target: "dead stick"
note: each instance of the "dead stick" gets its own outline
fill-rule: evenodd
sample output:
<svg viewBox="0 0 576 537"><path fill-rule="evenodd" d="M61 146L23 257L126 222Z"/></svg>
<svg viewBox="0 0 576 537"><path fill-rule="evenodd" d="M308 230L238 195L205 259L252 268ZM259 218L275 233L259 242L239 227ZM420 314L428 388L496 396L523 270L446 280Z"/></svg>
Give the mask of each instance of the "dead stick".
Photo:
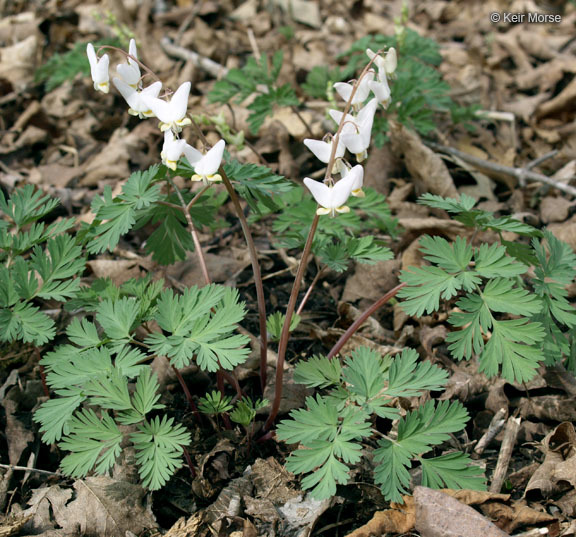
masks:
<svg viewBox="0 0 576 537"><path fill-rule="evenodd" d="M515 177L520 181L525 180L540 182L547 184L572 196L576 197L576 188L571 186L554 180L544 175L522 168L511 167L481 159L451 147L444 146L431 142L426 141L425 144L435 151L442 152L455 156L469 163L478 168Z"/></svg>
<svg viewBox="0 0 576 537"><path fill-rule="evenodd" d="M491 421L487 430L479 440L474 449L473 452L478 455L482 454L490 442L491 442L504 426L505 422L506 409L502 408L493 416Z"/></svg>
<svg viewBox="0 0 576 537"><path fill-rule="evenodd" d="M516 417L510 417L507 422L504 435L500 451L495 470L494 471L489 491L495 493L499 493L503 485L519 430L521 419Z"/></svg>
<svg viewBox="0 0 576 537"><path fill-rule="evenodd" d="M188 49L178 45L176 45L167 37L161 38L161 45L167 54L171 56L190 61L196 66L208 73L215 78L219 79L225 77L229 70L224 66L210 59Z"/></svg>
<svg viewBox="0 0 576 537"><path fill-rule="evenodd" d="M29 467L20 466L8 464L0 464L0 468L3 468L16 471L25 471L39 473L56 476L61 476L64 475L58 472L55 472Z"/></svg>

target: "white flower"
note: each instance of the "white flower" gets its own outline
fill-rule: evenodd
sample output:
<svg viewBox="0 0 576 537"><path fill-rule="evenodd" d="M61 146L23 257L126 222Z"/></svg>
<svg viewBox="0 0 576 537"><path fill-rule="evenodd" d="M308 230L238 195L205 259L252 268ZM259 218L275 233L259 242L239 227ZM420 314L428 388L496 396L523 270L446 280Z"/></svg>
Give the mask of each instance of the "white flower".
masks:
<svg viewBox="0 0 576 537"><path fill-rule="evenodd" d="M222 181L221 175L216 173L220 166L225 146L225 140L220 140L203 156L194 164L194 169L195 173L190 180L195 181L203 181L206 185L210 182L215 182ZM194 149L190 146L191 149Z"/></svg>
<svg viewBox="0 0 576 537"><path fill-rule="evenodd" d="M354 181L351 192L351 195L355 197L365 197L365 193L362 189L363 185L364 170L361 165L358 164L350 169L345 166L342 172L342 178L346 177L352 173L354 177Z"/></svg>
<svg viewBox="0 0 576 537"><path fill-rule="evenodd" d="M89 60L91 71L91 76L94 83L94 89L97 91L101 91L104 93L109 93L109 76L108 72L109 62L109 57L106 53L99 59L98 59L93 45L90 42L87 46L87 55Z"/></svg>
<svg viewBox="0 0 576 537"><path fill-rule="evenodd" d="M367 150L370 144L373 121L375 112L378 105L378 98L373 98L369 103L358 112L356 119L348 114L346 118L346 125L353 125L353 129L349 128L342 132L340 137L342 142L351 153L355 154L358 162L362 162L367 156ZM338 117L340 122L343 113L333 110L329 112L333 118Z"/></svg>
<svg viewBox="0 0 576 537"><path fill-rule="evenodd" d="M171 129L176 133L181 132L183 126L191 124L191 119L186 117L188 98L191 86L191 82L184 82L173 95L171 101L167 102L161 99L147 96L143 97L146 104L149 108L160 121L159 125L162 132Z"/></svg>
<svg viewBox="0 0 576 537"><path fill-rule="evenodd" d="M162 88L162 83L158 81L140 91L139 91L118 77L114 77L113 82L115 86L126 101L130 107L128 111L131 115L137 116L142 119L146 117L153 117L155 113L150 109L146 99L148 97L157 98Z"/></svg>
<svg viewBox="0 0 576 537"><path fill-rule="evenodd" d="M184 148L184 154L190 164L193 166L200 161L203 156L202 153L187 143Z"/></svg>
<svg viewBox="0 0 576 537"><path fill-rule="evenodd" d="M187 145L186 140L182 139L176 139L171 129L164 132L164 142L161 154L162 162L164 165L173 170L176 170L178 161L183 154L185 146Z"/></svg>
<svg viewBox="0 0 576 537"><path fill-rule="evenodd" d="M372 81L369 83L369 87L372 91L377 99L381 103L386 107L388 106L390 100L391 94L387 79L386 80L385 76L383 81Z"/></svg>
<svg viewBox="0 0 576 537"><path fill-rule="evenodd" d="M378 69L378 77L380 81L387 76L389 77L394 74L397 66L397 54L395 48L391 47L386 53L385 57L383 58L379 55L370 49L366 49L366 53L370 59L370 60L374 59L375 64Z"/></svg>
<svg viewBox="0 0 576 537"><path fill-rule="evenodd" d="M334 185L329 186L322 182L319 182L307 177L304 179L304 183L310 191L317 203L321 206L317 209L316 214L321 215L330 214L334 217L336 213L346 213L351 210L345 204L352 192L361 189L363 180L363 171L362 166L358 165L351 169L349 173Z"/></svg>
<svg viewBox="0 0 576 537"><path fill-rule="evenodd" d="M323 163L328 163L330 158L334 141L325 142L323 141L311 139L304 139L303 142L310 151ZM346 148L340 139L337 145L332 173L339 173L341 166L341 160L344 155Z"/></svg>
<svg viewBox="0 0 576 537"><path fill-rule="evenodd" d="M374 76L373 72L367 72L362 78L351 102L352 105L360 105L367 99L370 90L369 86L369 82L373 80ZM338 82L332 85L336 91L337 91L344 101L348 102L353 89L353 84L340 82Z"/></svg>
<svg viewBox="0 0 576 537"><path fill-rule="evenodd" d="M121 79L127 84L136 88L141 77L140 68L137 62L128 56L127 63L117 65L117 71ZM136 44L135 40L131 38L129 46L129 54L136 59L138 58Z"/></svg>

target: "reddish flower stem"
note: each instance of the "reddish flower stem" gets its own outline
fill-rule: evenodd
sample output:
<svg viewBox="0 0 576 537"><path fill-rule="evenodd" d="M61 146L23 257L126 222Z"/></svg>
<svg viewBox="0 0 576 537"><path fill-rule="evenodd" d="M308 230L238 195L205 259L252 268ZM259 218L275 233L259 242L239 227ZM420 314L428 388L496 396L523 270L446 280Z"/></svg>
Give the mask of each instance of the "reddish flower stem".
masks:
<svg viewBox="0 0 576 537"><path fill-rule="evenodd" d="M366 320L376 311L385 304L399 292L407 283L401 283L380 298L360 315L348 328L328 353L327 358L331 358L338 354L339 352L345 344Z"/></svg>

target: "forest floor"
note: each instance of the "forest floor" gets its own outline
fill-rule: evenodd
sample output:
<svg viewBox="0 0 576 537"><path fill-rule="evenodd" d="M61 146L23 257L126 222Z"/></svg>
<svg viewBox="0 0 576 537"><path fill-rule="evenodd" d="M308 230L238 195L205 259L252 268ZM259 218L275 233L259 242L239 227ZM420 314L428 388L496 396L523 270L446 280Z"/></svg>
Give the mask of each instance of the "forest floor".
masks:
<svg viewBox="0 0 576 537"><path fill-rule="evenodd" d="M450 330L445 312L413 319L391 302L379 310L342 352L364 344L383 352L408 345L450 372L447 390L434 396L463 402L471 416L465 434L453 437L450 447L468 452L485 469L489 492L462 491L439 496L423 488L406 496L404 505L390 505L367 479L369 462L359 468L331 501L311 503L282 465L291 448L273 439L255 445L236 430L222 430L214 422L192 425L193 447L189 450L196 476L184 466L163 491L148 493L135 483L130 469L115 469L113 476L71 480L58 473L59 449L42 444L31 413L44 399L38 358L50 349L4 343L0 347L0 401L4 431L0 441L0 506L5 514L0 535L54 535L300 536L460 535L464 537L502 535L576 536L576 378L561 365L542 367L533 381L520 384L479 373L477 362L452 360L444 340ZM85 44L103 39L137 40L140 59L171 88L191 80L190 112L208 119L222 113L234 133L244 131L247 143L226 147L241 162L266 163L275 172L299 184L320 167L301 142L308 137L321 138L326 131L326 110L334 105L317 89L306 92L306 80L313 67L344 67L353 43L370 34L394 36L402 16L401 0L292 0L248 0L158 0L97 2L0 0L0 187L8 196L18 185L31 184L61 201L60 215L91 223L90 204L108 185L116 195L131 173L159 163L162 139L155 120L141 121L125 113L125 102L113 87L109 94L96 93L86 69ZM369 265L356 263L342 273L326 270L317 279L318 263L310 262L303 289L315 283L288 351L287 379L297 357L326 353L364 309L398 284L400 270L422 262L417 241L425 233L454 239L466 232L448 213L415 202L425 192L454 198L465 193L481 201L477 207L549 230L576 251L576 4L572 2L412 0L402 26L437 43L442 60L437 67L449 88L448 96L462 108L476 105L480 112L465 124L452 122L449 110L433 111L433 123L421 137L391 118L388 133L382 133L366 164L365 185L385 195L398 231L376 230L394 253L394 259ZM255 134L250 131L248 101L224 105L207 101L216 80L257 53L270 57L280 49L284 56L277 84L290 84L301 103L297 108L277 107ZM144 251L147 226L124 237L114 251L89 256L83 282L107 277L117 284L148 273L180 288L204 283L194 254L165 268ZM250 311L242 330L258 333L252 273L243 236L227 200L219 210L220 225L199 229L212 281L237 286ZM282 311L288 300L300 251L276 247L269 217L253 224L269 307ZM190 415L176 379L167 367L157 372L171 403ZM309 392L288 380L280 416L302 405ZM512 442L501 488L490 487L505 438ZM214 381L192 369L183 373L195 394L214 388ZM39 76L37 69L80 44L84 63L54 63ZM487 446L478 450L478 443L497 414L501 430ZM256 366L236 372L244 385L257 385ZM532 22L528 15L554 15L553 22ZM211 144L221 136L212 123L206 127ZM483 232L471 240L491 242L499 237ZM576 300L576 282L568 286L569 301ZM508 241L522 241L516 234L504 233ZM392 101L403 99L393 88ZM124 60L113 55L111 66ZM273 398L273 385L264 395Z"/></svg>

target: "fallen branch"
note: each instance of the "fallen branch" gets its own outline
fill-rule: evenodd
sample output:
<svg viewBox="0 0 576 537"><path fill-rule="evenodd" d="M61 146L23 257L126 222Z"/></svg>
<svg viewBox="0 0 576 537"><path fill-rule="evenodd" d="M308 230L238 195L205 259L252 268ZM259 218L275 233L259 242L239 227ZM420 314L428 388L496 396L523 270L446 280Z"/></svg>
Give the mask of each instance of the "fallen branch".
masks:
<svg viewBox="0 0 576 537"><path fill-rule="evenodd" d="M540 173L534 172L529 169L512 167L499 164L484 160L451 147L444 146L431 142L426 141L425 144L435 151L442 152L459 158L469 163L478 168L515 177L521 183L525 180L544 183L564 192L576 198L576 188L566 184L554 180Z"/></svg>
<svg viewBox="0 0 576 537"><path fill-rule="evenodd" d="M205 71L218 80L223 77L228 73L228 69L224 66L214 61L184 47L175 44L167 37L161 38L161 45L165 52L170 56L190 61L199 68Z"/></svg>
<svg viewBox="0 0 576 537"><path fill-rule="evenodd" d="M503 485L510 461L515 443L519 432L521 419L516 417L510 417L507 422L501 447L496 466L493 475L489 491L495 493L499 493Z"/></svg>

